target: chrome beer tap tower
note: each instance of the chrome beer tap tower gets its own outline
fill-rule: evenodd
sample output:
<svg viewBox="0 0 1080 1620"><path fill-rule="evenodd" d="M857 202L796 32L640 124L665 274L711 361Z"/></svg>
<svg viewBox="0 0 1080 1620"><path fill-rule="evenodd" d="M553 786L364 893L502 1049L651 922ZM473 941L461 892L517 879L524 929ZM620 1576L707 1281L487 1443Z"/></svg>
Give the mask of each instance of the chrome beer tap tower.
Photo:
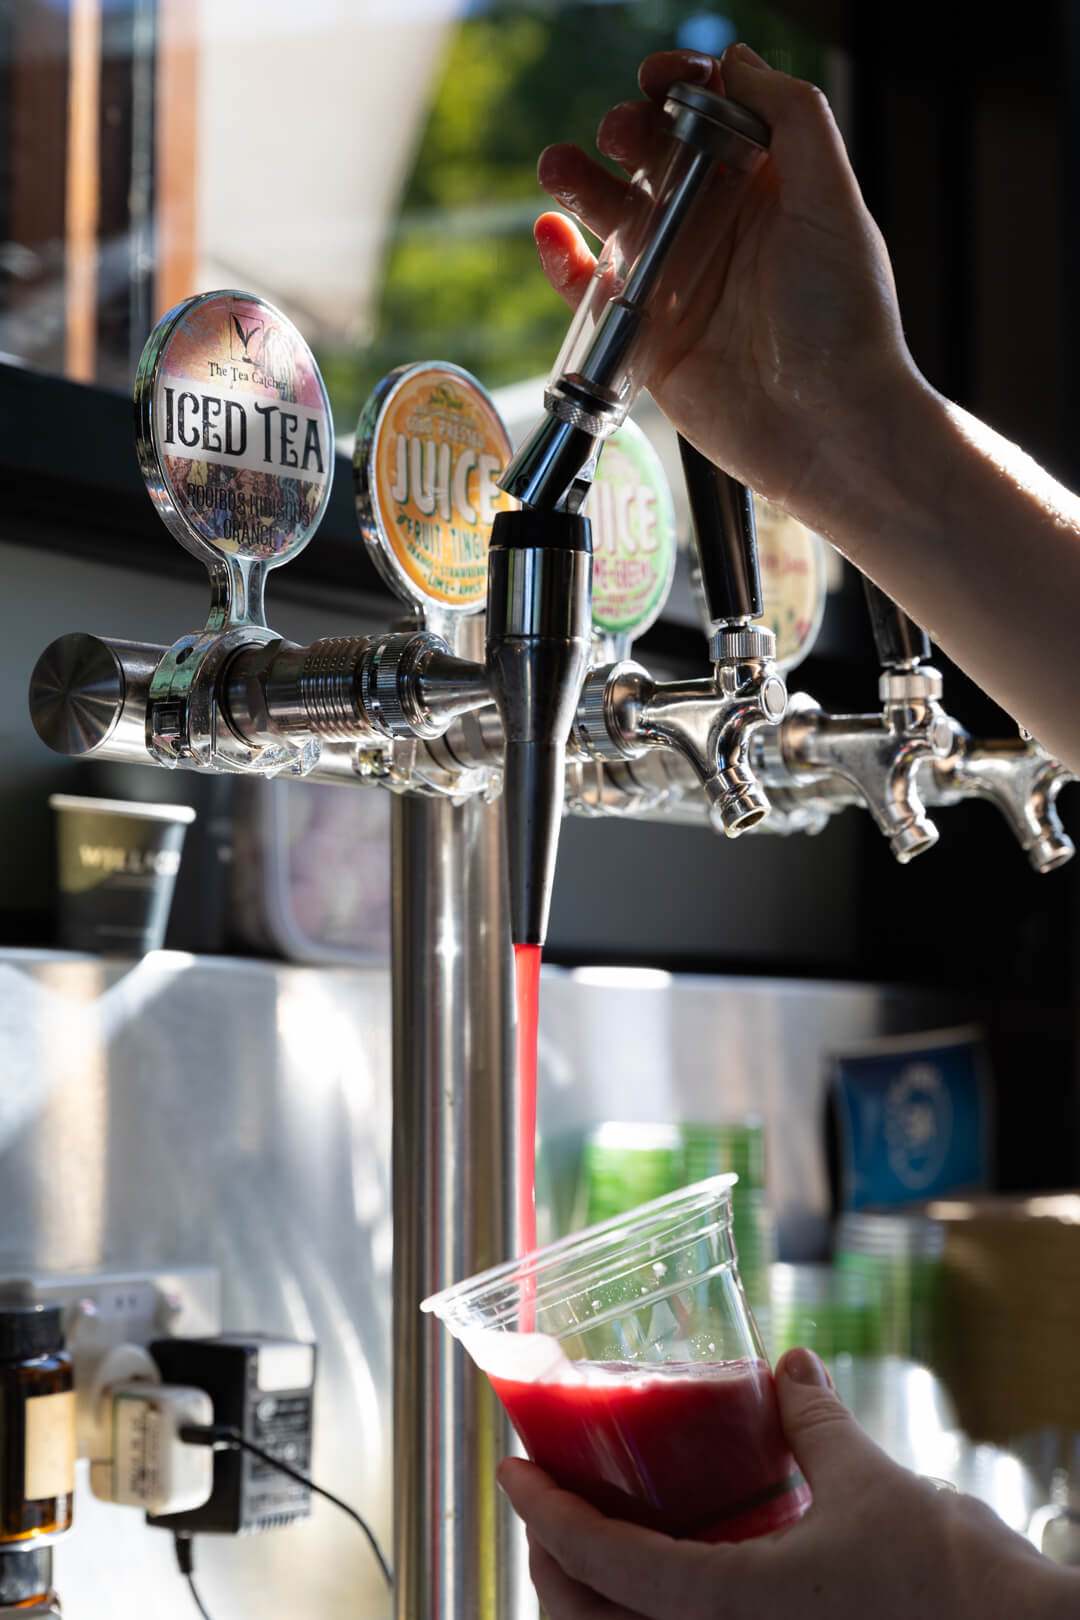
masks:
<svg viewBox="0 0 1080 1620"><path fill-rule="evenodd" d="M417 1309L420 1299L511 1254L517 1205L511 943L543 943L563 808L586 814L701 816L727 837L755 829L812 830L852 801L866 805L903 861L934 842L917 786L935 803L978 792L1000 803L1043 866L1067 857L1053 803L1064 773L1029 745L975 745L945 716L924 639L880 606L881 714L828 717L809 699L789 700L763 611L750 493L682 446L708 612L710 675L662 683L629 657L631 641L659 612L671 578L675 542L656 458L625 419L661 338L688 295L698 210L718 207L767 145L769 132L746 111L695 87L674 86L666 105L673 135L663 171L635 184L629 218L608 242L548 385L543 416L516 456L491 401L474 379L450 364L404 366L380 383L360 419L354 465L359 526L386 584L406 606L405 628L292 646L265 621L265 577L307 545L325 509L334 457L327 395L307 344L280 311L242 292L204 293L168 313L149 340L135 384L141 469L166 527L208 567L212 602L206 625L164 648L79 633L59 637L40 657L30 687L32 719L46 744L68 755L386 787L393 791L393 1087L395 1612L398 1620L518 1620L535 1611L518 1534L491 1477L513 1438L492 1393L453 1341ZM628 457L638 496L606 493L622 515L633 566L605 574L605 547L592 554L590 512L603 513L604 481Z"/></svg>

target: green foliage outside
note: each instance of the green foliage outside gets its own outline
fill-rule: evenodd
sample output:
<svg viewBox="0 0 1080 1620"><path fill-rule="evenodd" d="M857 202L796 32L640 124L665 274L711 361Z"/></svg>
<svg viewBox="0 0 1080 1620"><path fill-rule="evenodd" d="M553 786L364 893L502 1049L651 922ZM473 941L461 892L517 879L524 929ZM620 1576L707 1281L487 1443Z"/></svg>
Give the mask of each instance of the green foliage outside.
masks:
<svg viewBox="0 0 1080 1620"><path fill-rule="evenodd" d="M536 160L544 145L569 139L592 151L598 121L616 101L635 98L637 65L648 52L704 37L722 30L724 18L775 66L821 82L822 53L791 25L752 0L732 0L710 16L699 0L575 0L569 4L505 1L461 21L451 36L387 252L373 340L361 348L323 349L318 355L340 430L350 432L373 385L394 365L436 358L462 364L490 388L548 372L566 330L567 311L540 273L532 236L533 221L549 205L536 180Z"/></svg>

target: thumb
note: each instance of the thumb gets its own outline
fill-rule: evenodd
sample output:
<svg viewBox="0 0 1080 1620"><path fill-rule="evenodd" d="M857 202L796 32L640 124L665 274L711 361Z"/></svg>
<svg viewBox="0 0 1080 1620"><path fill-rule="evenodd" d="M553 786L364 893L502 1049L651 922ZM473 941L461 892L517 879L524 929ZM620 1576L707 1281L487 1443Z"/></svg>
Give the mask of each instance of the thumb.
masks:
<svg viewBox="0 0 1080 1620"><path fill-rule="evenodd" d="M770 68L764 60L744 44L734 44L725 51L721 64L725 93L763 118L772 131L769 154L783 197L802 211L827 211L862 199L841 135L825 95L815 86Z"/></svg>
<svg viewBox="0 0 1080 1620"><path fill-rule="evenodd" d="M811 1350L800 1348L788 1351L776 1365L775 1380L781 1420L787 1441L816 1498L826 1500L851 1483L852 1473L894 1465L862 1430L837 1394L821 1361Z"/></svg>

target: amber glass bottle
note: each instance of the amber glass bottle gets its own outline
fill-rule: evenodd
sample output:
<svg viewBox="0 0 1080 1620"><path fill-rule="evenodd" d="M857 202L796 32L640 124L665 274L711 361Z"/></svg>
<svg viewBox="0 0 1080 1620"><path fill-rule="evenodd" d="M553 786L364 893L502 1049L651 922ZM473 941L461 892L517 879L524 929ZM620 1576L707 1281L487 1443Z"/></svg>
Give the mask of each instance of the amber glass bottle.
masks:
<svg viewBox="0 0 1080 1620"><path fill-rule="evenodd" d="M60 1307L0 1300L0 1549L53 1539L71 1526L75 1459L75 1403L71 1358L64 1350L62 1317Z"/></svg>

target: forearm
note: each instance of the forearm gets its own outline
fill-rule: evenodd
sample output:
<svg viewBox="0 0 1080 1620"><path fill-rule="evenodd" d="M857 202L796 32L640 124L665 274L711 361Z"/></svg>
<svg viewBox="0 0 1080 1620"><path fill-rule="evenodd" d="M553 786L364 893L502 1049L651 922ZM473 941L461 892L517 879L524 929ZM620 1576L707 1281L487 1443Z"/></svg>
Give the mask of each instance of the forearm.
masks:
<svg viewBox="0 0 1080 1620"><path fill-rule="evenodd" d="M1063 1567L1036 1553L1034 1548L1027 1546L1009 1560L991 1589L984 1596L982 1613L999 1615L1005 1620L1020 1616L1027 1620L1077 1620L1080 1615L1080 1570Z"/></svg>
<svg viewBox="0 0 1080 1620"><path fill-rule="evenodd" d="M910 613L968 674L1065 763L1080 771L1080 502L1013 445L943 399L913 373L876 412L878 427L872 432L851 432L827 454L815 476L819 492L817 523L822 532Z"/></svg>

